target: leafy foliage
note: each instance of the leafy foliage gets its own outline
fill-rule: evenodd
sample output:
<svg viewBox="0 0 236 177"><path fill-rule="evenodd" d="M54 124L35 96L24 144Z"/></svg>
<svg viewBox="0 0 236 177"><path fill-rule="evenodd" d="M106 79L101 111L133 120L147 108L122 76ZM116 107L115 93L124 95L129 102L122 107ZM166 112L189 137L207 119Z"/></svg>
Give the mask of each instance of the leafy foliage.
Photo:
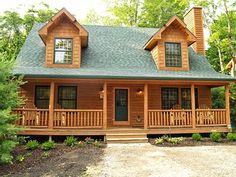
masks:
<svg viewBox="0 0 236 177"><path fill-rule="evenodd" d="M18 143L17 139L16 134L20 129L16 127L13 123L18 117L15 115L11 114L11 110L12 108L20 106L23 102L23 100L19 97L18 92L19 86L23 84L23 83L20 78L14 77L11 73L13 65L13 61L9 60L6 60L6 58L4 54L0 53L0 163L3 162L7 162L5 163L11 162L12 158L11 154L10 154L12 150L16 145Z"/></svg>
<svg viewBox="0 0 236 177"><path fill-rule="evenodd" d="M16 160L19 162L23 162L25 160L25 156L21 154L19 154L18 156L17 154Z"/></svg>
<svg viewBox="0 0 236 177"><path fill-rule="evenodd" d="M196 141L201 141L202 137L201 134L197 133L193 133L192 135L192 139Z"/></svg>
<svg viewBox="0 0 236 177"><path fill-rule="evenodd" d="M184 141L184 138L182 137L175 137L171 138L168 138L167 142L168 141L170 143L174 144L178 144Z"/></svg>
<svg viewBox="0 0 236 177"><path fill-rule="evenodd" d="M221 133L217 132L212 132L210 135L210 139L214 142L219 142L221 139Z"/></svg>
<svg viewBox="0 0 236 177"><path fill-rule="evenodd" d="M227 140L232 141L236 141L236 133L228 133L227 136Z"/></svg>
<svg viewBox="0 0 236 177"><path fill-rule="evenodd" d="M162 138L156 138L154 142L154 144L158 145L159 144L163 144L164 143L164 139Z"/></svg>
<svg viewBox="0 0 236 177"><path fill-rule="evenodd" d="M94 144L94 146L99 148L103 147L103 144L101 140L95 140L93 144Z"/></svg>
<svg viewBox="0 0 236 177"><path fill-rule="evenodd" d="M47 151L55 148L56 145L54 141L48 141L44 142L41 146L42 150Z"/></svg>
<svg viewBox="0 0 236 177"><path fill-rule="evenodd" d="M37 140L30 140L30 142L29 140L25 146L25 149L30 150L34 150L38 148L39 146L39 144Z"/></svg>
<svg viewBox="0 0 236 177"><path fill-rule="evenodd" d="M71 147L75 145L76 145L77 141L77 140L78 139L73 136L70 136L66 137L66 138L64 142L66 146L71 146Z"/></svg>

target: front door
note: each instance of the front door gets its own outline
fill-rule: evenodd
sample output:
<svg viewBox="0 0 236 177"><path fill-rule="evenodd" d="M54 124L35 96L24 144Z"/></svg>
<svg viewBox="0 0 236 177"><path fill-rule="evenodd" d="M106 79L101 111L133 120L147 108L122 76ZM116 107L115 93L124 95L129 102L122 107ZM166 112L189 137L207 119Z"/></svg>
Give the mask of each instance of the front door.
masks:
<svg viewBox="0 0 236 177"><path fill-rule="evenodd" d="M130 90L121 88L123 89L118 88L120 89L115 89L115 124L128 124L129 118L129 101L128 96L129 98L129 91Z"/></svg>

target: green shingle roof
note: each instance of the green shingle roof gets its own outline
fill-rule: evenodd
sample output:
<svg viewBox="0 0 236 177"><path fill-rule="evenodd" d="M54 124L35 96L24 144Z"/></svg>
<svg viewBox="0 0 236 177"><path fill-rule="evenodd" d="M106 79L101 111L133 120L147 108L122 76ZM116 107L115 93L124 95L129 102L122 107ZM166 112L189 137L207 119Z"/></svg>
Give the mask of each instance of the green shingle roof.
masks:
<svg viewBox="0 0 236 177"><path fill-rule="evenodd" d="M45 46L38 34L38 30L45 24L39 23L34 25L16 60L17 64L13 72L17 75L22 74L29 77L40 77L63 78L93 78L136 79L142 79L171 80L175 79L190 80L225 80L229 81L231 80L236 80L231 76L218 73L212 68L205 57L198 55L189 47L190 71L168 71L158 70L153 60L150 52L143 49L144 45L157 30L153 28L137 28L119 27L97 26L84 26L89 33L89 42L88 47L82 50L82 60L80 68L49 68L45 67Z"/></svg>

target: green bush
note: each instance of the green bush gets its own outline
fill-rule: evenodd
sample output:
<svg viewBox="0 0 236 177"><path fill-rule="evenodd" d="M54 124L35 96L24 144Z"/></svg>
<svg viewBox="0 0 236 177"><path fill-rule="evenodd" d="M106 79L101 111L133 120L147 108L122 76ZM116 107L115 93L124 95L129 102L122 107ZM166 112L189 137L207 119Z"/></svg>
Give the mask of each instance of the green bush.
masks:
<svg viewBox="0 0 236 177"><path fill-rule="evenodd" d="M163 138L156 138L154 142L154 144L157 144L155 145L159 144L163 144L164 140Z"/></svg>
<svg viewBox="0 0 236 177"><path fill-rule="evenodd" d="M19 136L17 137L19 144L23 145L27 143L27 138L28 140L29 136Z"/></svg>
<svg viewBox="0 0 236 177"><path fill-rule="evenodd" d="M18 156L17 154L16 160L19 162L23 162L25 160L25 156L20 154Z"/></svg>
<svg viewBox="0 0 236 177"><path fill-rule="evenodd" d="M236 141L236 133L228 133L227 136L227 140L232 141Z"/></svg>
<svg viewBox="0 0 236 177"><path fill-rule="evenodd" d="M85 145L86 145L84 141L80 141L76 144L81 148L85 147Z"/></svg>
<svg viewBox="0 0 236 177"><path fill-rule="evenodd" d="M201 141L202 137L201 134L197 133L193 133L192 135L192 139L196 141Z"/></svg>
<svg viewBox="0 0 236 177"><path fill-rule="evenodd" d="M70 136L66 137L66 138L64 142L66 146L71 146L71 147L75 145L76 145L77 141L77 140L78 139L73 136Z"/></svg>
<svg viewBox="0 0 236 177"><path fill-rule="evenodd" d="M219 142L221 139L221 133L217 132L212 132L210 135L210 139L214 142Z"/></svg>
<svg viewBox="0 0 236 177"><path fill-rule="evenodd" d="M50 152L44 151L42 154L42 159L45 159L49 157L50 156Z"/></svg>
<svg viewBox="0 0 236 177"><path fill-rule="evenodd" d="M54 141L48 141L44 142L41 146L41 149L45 151L47 151L55 148L56 145Z"/></svg>
<svg viewBox="0 0 236 177"><path fill-rule="evenodd" d="M39 144L37 140L30 140L30 142L29 140L25 146L25 149L30 150L34 150L38 148L39 146Z"/></svg>
<svg viewBox="0 0 236 177"><path fill-rule="evenodd" d="M96 140L95 140L93 144L95 144L93 145L99 148L101 148L103 145L103 143L99 140L100 141Z"/></svg>
<svg viewBox="0 0 236 177"><path fill-rule="evenodd" d="M168 140L167 141L173 144L178 144L184 141L184 138L182 137L176 137L174 138L168 138Z"/></svg>

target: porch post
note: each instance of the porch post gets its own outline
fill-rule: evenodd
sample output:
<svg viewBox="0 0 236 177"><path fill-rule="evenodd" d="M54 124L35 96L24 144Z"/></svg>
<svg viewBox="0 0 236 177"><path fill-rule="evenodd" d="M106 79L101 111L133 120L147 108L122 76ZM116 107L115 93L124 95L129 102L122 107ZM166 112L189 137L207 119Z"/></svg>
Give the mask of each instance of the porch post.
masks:
<svg viewBox="0 0 236 177"><path fill-rule="evenodd" d="M106 129L107 129L107 83L105 82L103 86L103 92L104 90L103 97L103 128Z"/></svg>
<svg viewBox="0 0 236 177"><path fill-rule="evenodd" d="M231 129L230 120L230 89L229 91L230 88L228 83L226 86L225 84L225 101L226 115L226 123L229 129L230 127Z"/></svg>
<svg viewBox="0 0 236 177"><path fill-rule="evenodd" d="M196 128L196 116L195 101L195 85L193 84L191 84L191 102L192 116L192 127L195 128Z"/></svg>
<svg viewBox="0 0 236 177"><path fill-rule="evenodd" d="M148 127L148 84L145 84L144 87L144 129L147 129Z"/></svg>
<svg viewBox="0 0 236 177"><path fill-rule="evenodd" d="M50 96L49 111L49 123L48 127L49 129L53 129L53 123L54 109L54 97L55 83L53 82L51 82L50 87Z"/></svg>

